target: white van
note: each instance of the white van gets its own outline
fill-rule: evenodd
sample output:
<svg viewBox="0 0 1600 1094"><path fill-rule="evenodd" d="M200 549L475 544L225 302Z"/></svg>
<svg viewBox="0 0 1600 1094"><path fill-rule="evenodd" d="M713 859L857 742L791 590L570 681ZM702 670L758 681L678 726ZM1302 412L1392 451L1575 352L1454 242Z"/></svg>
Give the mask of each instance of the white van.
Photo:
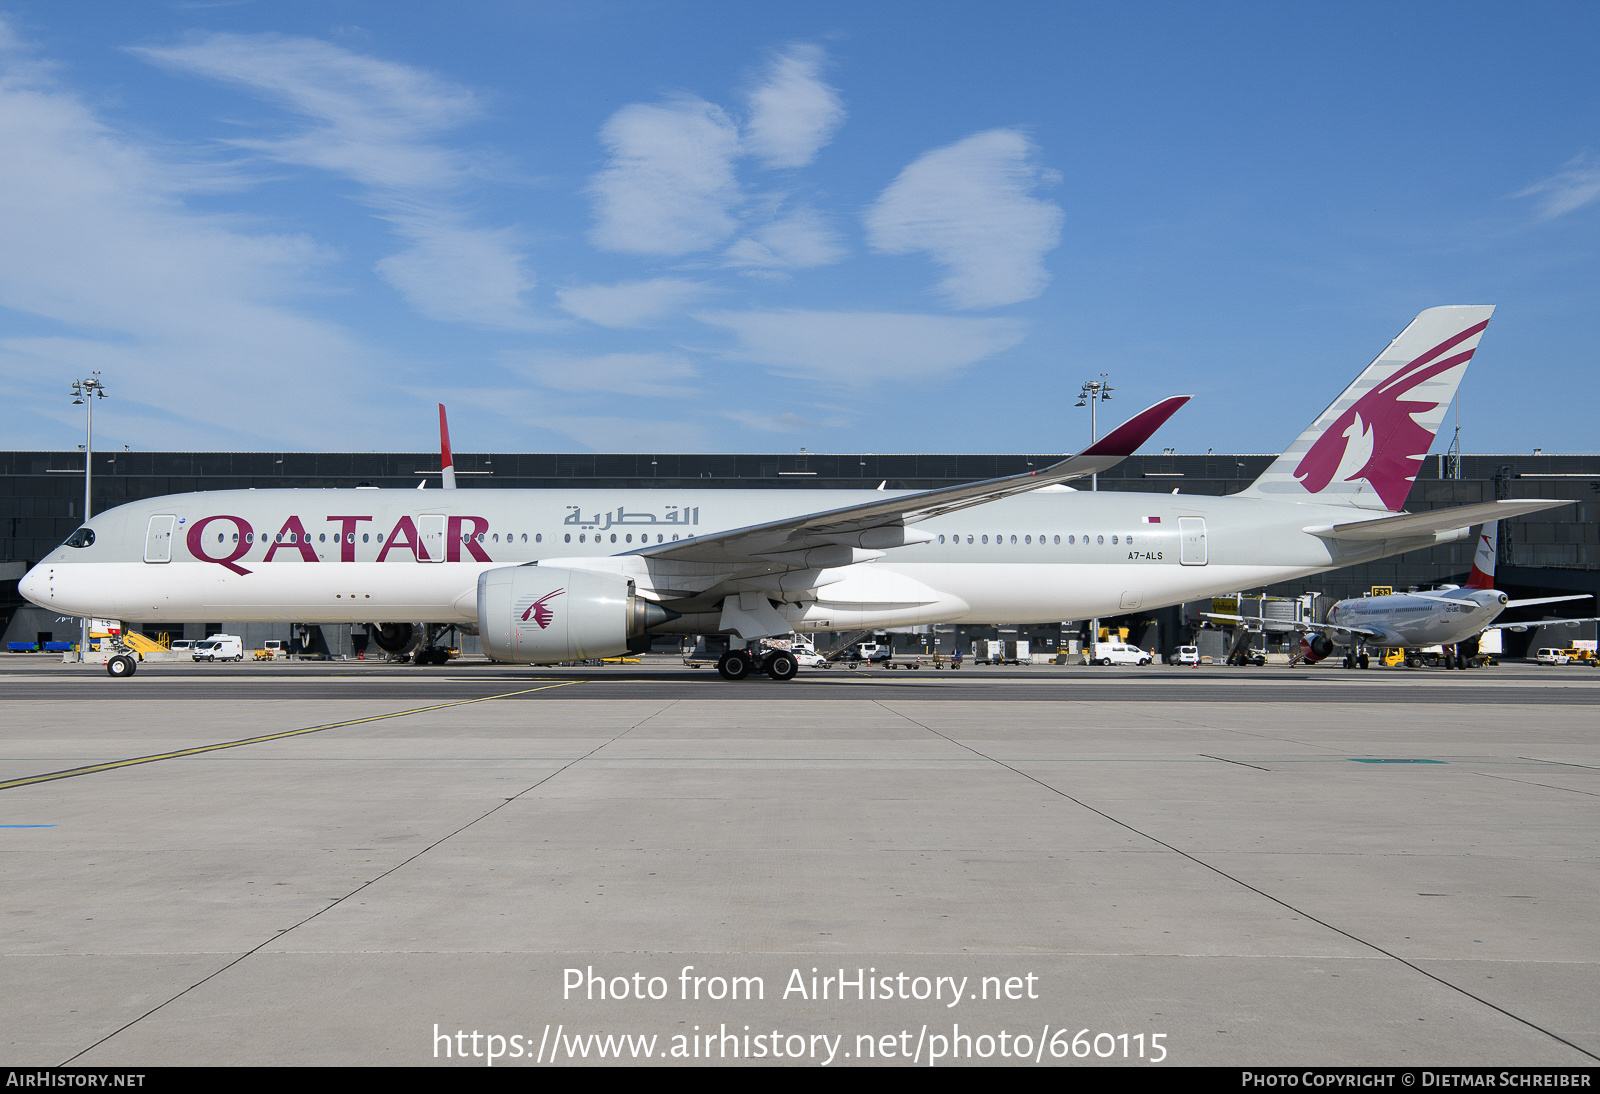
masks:
<svg viewBox="0 0 1600 1094"><path fill-rule="evenodd" d="M1198 667L1200 663L1200 654L1198 646L1179 646L1171 663L1177 665Z"/></svg>
<svg viewBox="0 0 1600 1094"><path fill-rule="evenodd" d="M218 634L194 644L192 656L194 661L241 661L243 654L242 637Z"/></svg>
<svg viewBox="0 0 1600 1094"><path fill-rule="evenodd" d="M1538 664L1564 665L1569 663L1571 659L1565 649L1543 648L1536 651L1534 659Z"/></svg>
<svg viewBox="0 0 1600 1094"><path fill-rule="evenodd" d="M1131 665L1150 665L1154 656L1149 652L1137 647L1118 642L1094 643L1092 654L1088 660L1089 664L1105 666L1126 664Z"/></svg>

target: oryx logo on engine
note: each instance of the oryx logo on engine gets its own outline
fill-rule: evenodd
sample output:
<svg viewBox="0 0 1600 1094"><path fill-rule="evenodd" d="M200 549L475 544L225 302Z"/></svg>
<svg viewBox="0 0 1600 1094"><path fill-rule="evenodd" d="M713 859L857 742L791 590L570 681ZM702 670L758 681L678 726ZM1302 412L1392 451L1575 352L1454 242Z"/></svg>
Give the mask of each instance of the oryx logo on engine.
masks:
<svg viewBox="0 0 1600 1094"><path fill-rule="evenodd" d="M522 621L527 621L531 618L542 629L547 629L553 618L553 611L546 602L564 593L565 589L557 589L532 602L522 613L520 617Z"/></svg>

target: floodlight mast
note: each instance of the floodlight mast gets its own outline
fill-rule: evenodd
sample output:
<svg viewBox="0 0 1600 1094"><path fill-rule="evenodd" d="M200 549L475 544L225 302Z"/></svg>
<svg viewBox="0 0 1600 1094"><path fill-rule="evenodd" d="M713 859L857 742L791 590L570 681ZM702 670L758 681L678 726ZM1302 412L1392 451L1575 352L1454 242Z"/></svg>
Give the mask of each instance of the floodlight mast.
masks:
<svg viewBox="0 0 1600 1094"><path fill-rule="evenodd" d="M1109 384L1109 373L1101 373L1099 379L1083 382L1079 400L1074 406L1081 407L1087 405L1091 410L1091 446L1098 441L1097 420L1097 402L1110 400L1113 389ZM1092 619L1089 649L1086 660L1092 664L1094 658L1094 648L1099 636L1099 619ZM1098 491L1098 474L1092 477L1091 490Z"/></svg>
<svg viewBox="0 0 1600 1094"><path fill-rule="evenodd" d="M84 508L83 521L86 526L92 512L92 409L96 398L102 399L108 396L100 379L100 370L93 370L89 377L74 381L72 385L73 405L84 405L86 414L84 453L85 458L84 475ZM79 661L85 661L90 641L90 617L82 617L80 630Z"/></svg>

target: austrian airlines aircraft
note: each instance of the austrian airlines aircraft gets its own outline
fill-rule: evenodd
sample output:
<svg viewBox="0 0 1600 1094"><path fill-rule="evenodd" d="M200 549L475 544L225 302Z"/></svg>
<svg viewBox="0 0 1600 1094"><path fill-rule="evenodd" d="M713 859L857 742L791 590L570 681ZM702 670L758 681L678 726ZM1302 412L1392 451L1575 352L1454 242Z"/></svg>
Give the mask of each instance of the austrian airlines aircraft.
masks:
<svg viewBox="0 0 1600 1094"><path fill-rule="evenodd" d="M1247 490L1228 497L1073 491L1056 485L1106 470L1134 452L1188 397L1174 397L1145 410L1093 446L1043 471L930 491L618 490L270 490L193 493L122 505L92 518L24 577L19 589L30 601L62 613L154 622L206 620L352 623L421 620L475 627L489 656L500 661L542 664L619 654L645 633L731 633L747 644L768 635L938 623L1044 622L1114 615L1281 581L1468 537L1471 524L1567 503L1510 500L1407 515L1400 509L1493 310L1485 305L1430 308L1417 317ZM781 680L795 675L793 656L734 649L719 666L730 680L760 669Z"/></svg>
<svg viewBox="0 0 1600 1094"><path fill-rule="evenodd" d="M1302 629L1316 634L1302 643L1303 660L1313 663L1330 655L1336 646L1348 647L1343 666L1368 668L1366 646L1414 649L1435 645L1449 647L1446 668L1466 668L1467 657L1457 646L1491 629L1536 626L1540 623L1495 623L1505 609L1592 598L1592 594L1513 600L1494 588L1498 526L1493 520L1481 528L1471 574L1465 587L1447 586L1434 590L1340 600L1329 610L1326 623L1305 625ZM1547 622L1578 623L1595 621L1589 618L1552 620ZM1248 617L1214 616L1249 623Z"/></svg>

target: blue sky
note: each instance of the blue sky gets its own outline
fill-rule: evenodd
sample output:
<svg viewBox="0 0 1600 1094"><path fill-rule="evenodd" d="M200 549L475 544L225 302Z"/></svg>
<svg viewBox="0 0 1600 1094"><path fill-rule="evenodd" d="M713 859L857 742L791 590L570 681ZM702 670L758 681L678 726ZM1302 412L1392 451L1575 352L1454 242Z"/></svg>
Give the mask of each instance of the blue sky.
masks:
<svg viewBox="0 0 1600 1094"><path fill-rule="evenodd" d="M1087 411L1073 407L1080 382L1108 372L1116 391L1103 425L1174 392L1197 396L1150 444L1184 451L1279 451L1420 309L1449 302L1499 305L1461 394L1465 451L1593 451L1600 278L1600 9L1591 4L548 3L23 2L0 7L0 387L10 405L0 447L65 448L80 438L68 383L96 368L113 396L97 407L97 448L415 450L434 445L434 402L446 402L460 451L1074 451L1088 439Z"/></svg>

